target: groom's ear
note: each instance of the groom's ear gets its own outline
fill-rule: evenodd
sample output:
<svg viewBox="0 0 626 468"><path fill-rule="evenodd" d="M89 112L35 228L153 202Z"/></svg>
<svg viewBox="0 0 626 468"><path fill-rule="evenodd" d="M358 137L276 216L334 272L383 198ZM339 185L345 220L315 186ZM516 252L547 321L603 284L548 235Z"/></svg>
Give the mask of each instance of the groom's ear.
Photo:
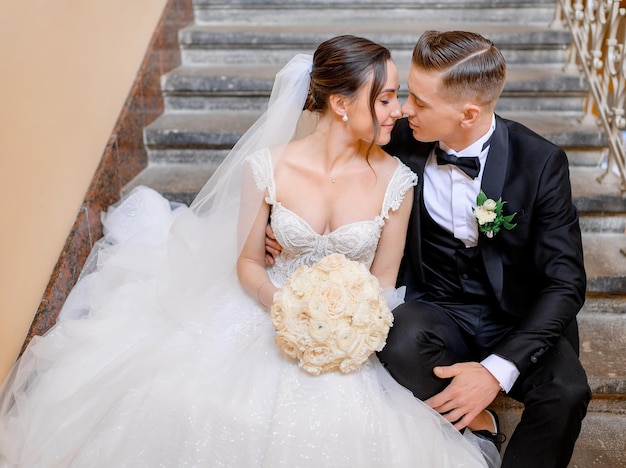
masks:
<svg viewBox="0 0 626 468"><path fill-rule="evenodd" d="M461 123L462 126L467 128L472 126L478 122L480 118L482 111L481 107L477 105L470 102L464 106L462 118Z"/></svg>

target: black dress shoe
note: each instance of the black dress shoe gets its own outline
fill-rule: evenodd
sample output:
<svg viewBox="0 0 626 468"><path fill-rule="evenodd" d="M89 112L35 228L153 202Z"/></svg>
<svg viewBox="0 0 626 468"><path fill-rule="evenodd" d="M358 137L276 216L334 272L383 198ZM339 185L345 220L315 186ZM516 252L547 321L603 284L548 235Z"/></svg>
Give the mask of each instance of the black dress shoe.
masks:
<svg viewBox="0 0 626 468"><path fill-rule="evenodd" d="M487 430L483 430L471 431L477 436L492 442L496 447L498 451L500 451L503 443L506 441L506 436L498 430L500 429L499 419L496 413L492 410L486 409L492 416L494 420L496 429L495 434Z"/></svg>

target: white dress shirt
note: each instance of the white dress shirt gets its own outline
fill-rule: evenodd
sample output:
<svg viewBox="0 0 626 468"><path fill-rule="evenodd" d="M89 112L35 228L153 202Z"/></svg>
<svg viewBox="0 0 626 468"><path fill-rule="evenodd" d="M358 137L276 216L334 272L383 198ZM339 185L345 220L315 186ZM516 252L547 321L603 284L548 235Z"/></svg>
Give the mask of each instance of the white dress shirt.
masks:
<svg viewBox="0 0 626 468"><path fill-rule="evenodd" d="M472 209L476 204L476 199L481 187L482 178L487 157L489 150L489 146L483 149L483 145L490 139L495 129L496 123L494 114L489 131L468 147L456 152L441 142L439 144L444 151L459 157L478 156L480 161L480 169L477 179L472 179L457 167L451 164L441 165L437 164L435 152L432 152L427 161L424 172L424 202L428 212L435 222L450 232L468 247L476 247L478 240L478 227ZM502 389L506 392L510 391L519 374L517 367L511 362L497 355L490 355L481 362L499 382Z"/></svg>

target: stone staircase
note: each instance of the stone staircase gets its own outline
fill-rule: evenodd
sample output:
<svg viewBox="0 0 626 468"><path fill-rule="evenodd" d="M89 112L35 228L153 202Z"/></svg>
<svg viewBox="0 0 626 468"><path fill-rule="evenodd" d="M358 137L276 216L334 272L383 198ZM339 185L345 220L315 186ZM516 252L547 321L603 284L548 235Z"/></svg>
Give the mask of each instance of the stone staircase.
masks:
<svg viewBox="0 0 626 468"><path fill-rule="evenodd" d="M276 71L297 52L312 53L318 43L334 35L348 33L367 37L389 47L399 68L403 94L413 45L421 32L427 29L460 29L476 31L495 41L508 61L508 80L497 110L500 115L520 121L565 149L570 157L573 192L581 216L588 282L588 299L579 317L581 332L581 356L595 394L570 467L626 467L626 324L626 201L622 198L612 174L601 185L595 178L604 171L606 140L597 126L580 123L587 85L577 73L563 72L570 36L566 29L550 29L555 3L548 0L399 1L359 0L194 0L195 23L179 31L182 65L161 77L165 112L144 129L144 140L150 163L123 191L140 184L151 186L173 200L189 203L232 145L264 109ZM495 402L506 432L510 434L519 419L521 406L504 396Z"/></svg>

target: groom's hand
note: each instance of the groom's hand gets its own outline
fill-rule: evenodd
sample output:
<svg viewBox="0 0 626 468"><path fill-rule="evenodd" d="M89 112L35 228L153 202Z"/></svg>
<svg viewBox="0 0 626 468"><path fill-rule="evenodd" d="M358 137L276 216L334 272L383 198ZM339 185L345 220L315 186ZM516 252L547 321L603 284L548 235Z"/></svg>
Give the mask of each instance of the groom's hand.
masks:
<svg viewBox="0 0 626 468"><path fill-rule="evenodd" d="M265 247L265 256L266 266L272 266L275 262L275 258L279 256L282 250L282 246L276 240L272 229L269 223L266 228Z"/></svg>
<svg viewBox="0 0 626 468"><path fill-rule="evenodd" d="M499 382L495 378L484 366L476 362L467 362L446 366L441 366L434 369L434 374L443 379L452 379L449 385L441 392L426 400L424 402L441 414L458 429L466 427L484 409L495 399L500 390Z"/></svg>

